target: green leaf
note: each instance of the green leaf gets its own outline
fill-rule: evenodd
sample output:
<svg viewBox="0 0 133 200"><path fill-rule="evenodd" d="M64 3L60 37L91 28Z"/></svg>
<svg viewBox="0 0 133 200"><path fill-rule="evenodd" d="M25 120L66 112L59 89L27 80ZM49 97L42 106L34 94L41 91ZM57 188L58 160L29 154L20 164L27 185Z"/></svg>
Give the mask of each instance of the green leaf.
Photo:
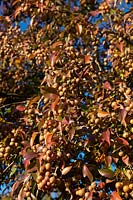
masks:
<svg viewBox="0 0 133 200"><path fill-rule="evenodd" d="M101 175L107 178L108 178L112 179L114 176L114 172L112 170L108 169L100 169L98 170Z"/></svg>

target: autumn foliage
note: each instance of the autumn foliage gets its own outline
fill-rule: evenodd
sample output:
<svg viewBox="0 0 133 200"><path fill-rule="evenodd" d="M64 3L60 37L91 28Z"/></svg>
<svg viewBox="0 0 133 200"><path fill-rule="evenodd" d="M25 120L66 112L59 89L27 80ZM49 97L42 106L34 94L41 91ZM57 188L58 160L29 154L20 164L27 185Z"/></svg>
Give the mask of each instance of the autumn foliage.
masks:
<svg viewBox="0 0 133 200"><path fill-rule="evenodd" d="M41 199L45 196L46 199L97 200L101 199L120 200L133 198L133 128L132 126L133 122L132 113L133 109L132 94L133 84L132 80L133 62L133 4L131 1L111 0L102 1L86 0L77 1L49 0L11 0L9 1L3 0L1 4L0 29L0 146L0 174L1 188L3 188L3 199L16 199L20 200L27 199ZM54 192L55 197L51 196Z"/></svg>

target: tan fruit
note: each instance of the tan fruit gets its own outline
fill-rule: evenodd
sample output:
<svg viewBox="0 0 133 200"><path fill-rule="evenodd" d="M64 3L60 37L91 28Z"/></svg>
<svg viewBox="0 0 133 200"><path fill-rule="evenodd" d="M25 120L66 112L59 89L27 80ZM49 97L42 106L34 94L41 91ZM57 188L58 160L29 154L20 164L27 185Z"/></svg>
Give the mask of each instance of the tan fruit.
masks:
<svg viewBox="0 0 133 200"><path fill-rule="evenodd" d="M83 188L78 190L77 189L76 194L78 196L83 196L85 193L85 188Z"/></svg>
<svg viewBox="0 0 133 200"><path fill-rule="evenodd" d="M130 183L129 185L129 189L132 190L133 190L133 183Z"/></svg>
<svg viewBox="0 0 133 200"><path fill-rule="evenodd" d="M121 157L125 154L123 153L125 152L121 151L117 154Z"/></svg>
<svg viewBox="0 0 133 200"><path fill-rule="evenodd" d="M115 189L119 189L122 188L123 184L122 182L116 182L115 187L117 188Z"/></svg>
<svg viewBox="0 0 133 200"><path fill-rule="evenodd" d="M45 174L45 177L49 177L50 176L50 172L48 170Z"/></svg>
<svg viewBox="0 0 133 200"><path fill-rule="evenodd" d="M129 185L124 185L123 188L123 192L126 192L124 193L129 192L130 188L129 190Z"/></svg>
<svg viewBox="0 0 133 200"><path fill-rule="evenodd" d="M54 183L55 183L56 178L54 177L56 176L52 176L52 178L51 176L49 180L51 184Z"/></svg>
<svg viewBox="0 0 133 200"><path fill-rule="evenodd" d="M50 170L51 166L51 164L50 163L46 163L45 166L45 167L47 171Z"/></svg>

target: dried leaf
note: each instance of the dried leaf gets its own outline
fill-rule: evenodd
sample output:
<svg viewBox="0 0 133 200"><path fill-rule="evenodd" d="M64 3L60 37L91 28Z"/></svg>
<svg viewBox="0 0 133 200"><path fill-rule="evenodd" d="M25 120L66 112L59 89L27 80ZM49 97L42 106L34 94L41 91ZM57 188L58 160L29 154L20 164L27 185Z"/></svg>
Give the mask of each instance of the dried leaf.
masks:
<svg viewBox="0 0 133 200"><path fill-rule="evenodd" d="M103 85L103 88L108 90L112 90L112 88L111 84L107 81L105 81Z"/></svg>
<svg viewBox="0 0 133 200"><path fill-rule="evenodd" d="M111 165L112 161L112 156L106 156L105 158L107 166L108 167Z"/></svg>
<svg viewBox="0 0 133 200"><path fill-rule="evenodd" d="M129 165L129 157L130 156L126 155L122 157L122 160L125 165Z"/></svg>
<svg viewBox="0 0 133 200"><path fill-rule="evenodd" d="M70 173L70 171L72 168L72 166L67 166L69 167L65 167L62 171L62 175L66 175L69 171Z"/></svg>
<svg viewBox="0 0 133 200"><path fill-rule="evenodd" d="M50 148L51 146L52 145L56 143L52 141L53 135L53 133L48 133L46 134L45 134L44 138L45 136L45 142L47 147Z"/></svg>
<svg viewBox="0 0 133 200"><path fill-rule="evenodd" d="M57 105L60 99L58 95L54 102L52 102L51 106L51 110L54 112Z"/></svg>
<svg viewBox="0 0 133 200"><path fill-rule="evenodd" d="M22 180L19 180L15 182L12 187L11 195L13 198L14 193L19 186L22 182Z"/></svg>
<svg viewBox="0 0 133 200"><path fill-rule="evenodd" d="M95 17L95 16L99 14L99 10L96 10L88 12L93 16Z"/></svg>
<svg viewBox="0 0 133 200"><path fill-rule="evenodd" d="M50 58L51 65L53 68L58 58L58 56L54 53L53 52Z"/></svg>
<svg viewBox="0 0 133 200"><path fill-rule="evenodd" d="M97 114L99 118L102 118L107 116L111 114L110 113L105 111L99 110L98 109L98 114Z"/></svg>
<svg viewBox="0 0 133 200"><path fill-rule="evenodd" d="M122 124L126 127L127 125L125 119L127 115L127 112L125 108L123 109L121 109L120 112L120 119Z"/></svg>
<svg viewBox="0 0 133 200"><path fill-rule="evenodd" d="M34 132L31 137L30 142L30 146L32 147L34 143L34 141L36 137L39 133L38 132Z"/></svg>
<svg viewBox="0 0 133 200"><path fill-rule="evenodd" d="M24 200L25 196L25 192L23 187L22 187L19 192L18 197L17 199L20 200Z"/></svg>
<svg viewBox="0 0 133 200"><path fill-rule="evenodd" d="M122 200L122 199L119 194L115 191L111 193L111 195L110 200Z"/></svg>
<svg viewBox="0 0 133 200"><path fill-rule="evenodd" d="M33 104L37 102L40 98L40 96L35 96L37 97L32 98L28 104L27 107L29 107Z"/></svg>
<svg viewBox="0 0 133 200"><path fill-rule="evenodd" d="M108 128L105 132L104 130L101 137L102 142L106 141L109 145L110 147L110 130Z"/></svg>
<svg viewBox="0 0 133 200"><path fill-rule="evenodd" d="M76 24L76 29L79 35L82 33L82 25L80 24Z"/></svg>
<svg viewBox="0 0 133 200"><path fill-rule="evenodd" d="M124 145L129 146L129 144L127 140L123 138L119 137L117 139L118 142Z"/></svg>
<svg viewBox="0 0 133 200"><path fill-rule="evenodd" d="M58 41L52 44L52 49L54 49L59 46L62 46L64 44L60 41Z"/></svg>
<svg viewBox="0 0 133 200"><path fill-rule="evenodd" d="M91 58L92 58L90 54L86 55L85 56L85 64L89 64L91 60Z"/></svg>
<svg viewBox="0 0 133 200"><path fill-rule="evenodd" d="M86 165L83 165L82 174L83 172L83 177L89 177L87 178L91 181L89 182L93 182L93 175L92 174Z"/></svg>
<svg viewBox="0 0 133 200"><path fill-rule="evenodd" d="M110 178L112 179L114 176L114 172L112 170L108 169L100 169L98 170L101 175L105 177Z"/></svg>
<svg viewBox="0 0 133 200"><path fill-rule="evenodd" d="M71 140L73 139L75 132L75 128L73 126L72 128L69 132L68 135L68 139Z"/></svg>

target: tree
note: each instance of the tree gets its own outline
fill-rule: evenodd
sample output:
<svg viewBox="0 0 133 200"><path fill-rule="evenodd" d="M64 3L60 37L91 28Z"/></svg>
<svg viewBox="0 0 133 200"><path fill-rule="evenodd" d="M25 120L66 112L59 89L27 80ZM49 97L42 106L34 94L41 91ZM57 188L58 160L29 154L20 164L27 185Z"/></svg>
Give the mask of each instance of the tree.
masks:
<svg viewBox="0 0 133 200"><path fill-rule="evenodd" d="M57 199L104 199L119 200L124 198L131 199L133 196L133 174L132 170L133 158L133 152L131 151L133 146L132 126L133 122L132 116L133 104L131 100L132 94L132 73L133 69L132 58L132 52L133 38L132 34L133 12L133 4L129 1L126 2L109 0L103 1L86 0L76 1L71 0L67 1L59 0L54 1L50 0L40 1L33 0L19 1L21 0L9 1L3 0L1 4L2 12L0 19L1 23L0 32L1 37L0 44L1 59L0 64L0 86L1 90L0 107L0 128L1 132L0 137L1 141L0 145L1 185L6 184L7 187L11 186L11 192L7 199L41 199L46 198ZM24 25L28 26L24 31Z"/></svg>

